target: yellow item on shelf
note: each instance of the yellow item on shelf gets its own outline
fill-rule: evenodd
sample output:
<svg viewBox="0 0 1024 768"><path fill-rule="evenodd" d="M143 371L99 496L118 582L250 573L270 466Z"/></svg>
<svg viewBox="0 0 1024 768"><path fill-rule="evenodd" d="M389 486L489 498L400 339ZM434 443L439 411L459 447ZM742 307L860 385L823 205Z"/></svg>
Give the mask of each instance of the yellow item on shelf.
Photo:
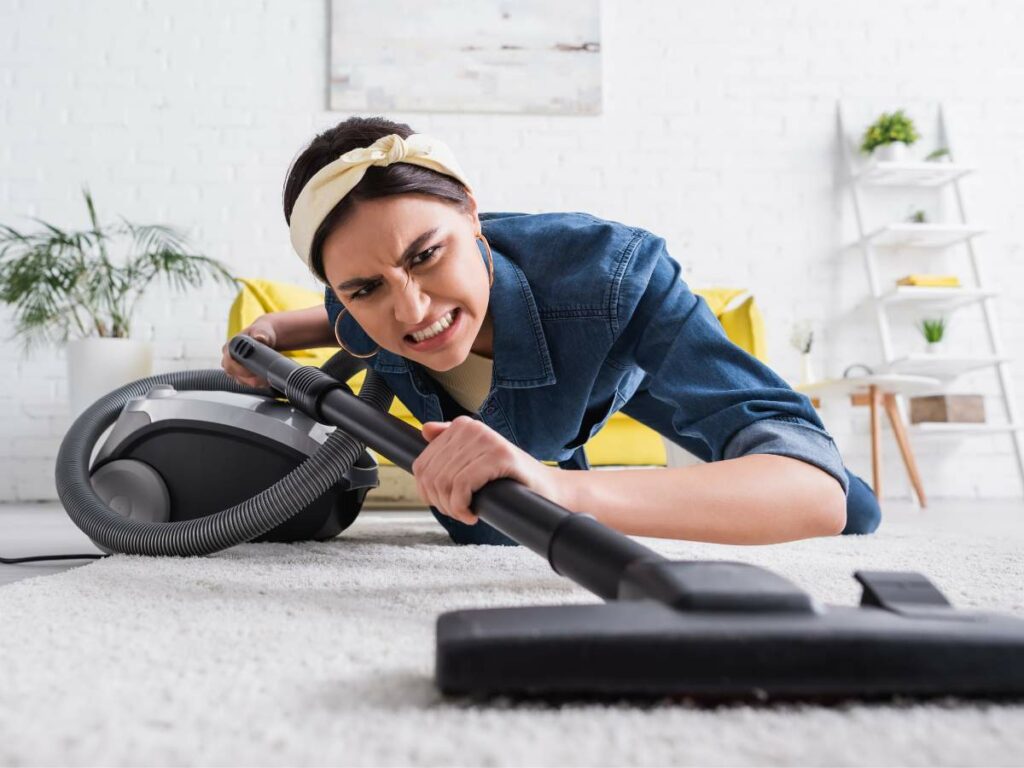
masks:
<svg viewBox="0 0 1024 768"><path fill-rule="evenodd" d="M584 446L589 463L593 466L666 466L667 460L663 439L657 432L623 413L619 412L612 415L601 429ZM254 278L239 278L240 290L229 311L227 334L229 339L264 313L306 308L323 303L322 292L280 282ZM767 362L764 320L751 295L743 289L712 288L694 290L695 294L702 297L719 320L730 340L762 361ZM339 349L330 347L281 353L301 364L320 367ZM388 412L419 429L423 426L397 397ZM349 388L358 393L366 373L361 371L348 381ZM381 466L394 465L387 458L376 456Z"/></svg>
<svg viewBox="0 0 1024 768"><path fill-rule="evenodd" d="M959 287L961 284L958 278L954 275L911 274L902 278L897 281L897 285L904 286L931 287Z"/></svg>

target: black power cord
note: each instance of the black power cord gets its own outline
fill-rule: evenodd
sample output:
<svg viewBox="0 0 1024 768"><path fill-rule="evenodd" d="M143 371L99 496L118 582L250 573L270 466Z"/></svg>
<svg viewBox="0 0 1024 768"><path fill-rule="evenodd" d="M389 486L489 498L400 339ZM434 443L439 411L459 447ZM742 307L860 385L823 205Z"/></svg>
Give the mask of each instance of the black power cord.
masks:
<svg viewBox="0 0 1024 768"><path fill-rule="evenodd" d="M0 557L0 564L5 564L9 565L41 561L69 560L90 559L101 559L111 556L107 554L69 554L65 555L34 556L18 558L8 558Z"/></svg>

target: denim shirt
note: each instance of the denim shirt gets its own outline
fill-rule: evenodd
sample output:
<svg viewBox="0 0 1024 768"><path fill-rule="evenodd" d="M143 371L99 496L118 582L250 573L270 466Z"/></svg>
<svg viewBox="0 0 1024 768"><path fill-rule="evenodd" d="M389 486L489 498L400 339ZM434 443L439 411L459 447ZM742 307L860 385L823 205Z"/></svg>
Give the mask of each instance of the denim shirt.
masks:
<svg viewBox="0 0 1024 768"><path fill-rule="evenodd" d="M706 462L756 453L783 455L805 461L833 475L847 494L849 480L838 450L807 397L795 391L769 367L730 341L705 301L689 289L663 239L643 229L576 212L535 214L479 213L482 229L491 247L495 271L489 306L493 322L493 373L491 389L475 417L540 461L555 461L565 469L589 469L583 446L619 409ZM467 412L416 362L382 349L368 361L419 421L448 421ZM372 352L377 345L348 313L337 328L347 347L360 355ZM330 322L334 323L342 306L329 285L324 296ZM484 245L477 242L486 265Z"/></svg>

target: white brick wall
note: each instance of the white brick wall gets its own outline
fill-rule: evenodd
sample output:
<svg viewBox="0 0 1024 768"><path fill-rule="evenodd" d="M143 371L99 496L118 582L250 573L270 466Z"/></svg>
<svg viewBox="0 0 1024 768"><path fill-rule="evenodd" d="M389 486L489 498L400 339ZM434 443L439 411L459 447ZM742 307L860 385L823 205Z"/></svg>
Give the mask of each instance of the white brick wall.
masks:
<svg viewBox="0 0 1024 768"><path fill-rule="evenodd" d="M813 316L826 326L818 367L835 376L852 360L876 360L880 355L871 315L854 311L867 286L859 256L837 248L853 231L849 200L836 189L835 101L842 97L859 126L882 110L905 106L925 129L924 144L934 143L933 109L942 100L953 123L959 159L981 169L966 185L970 215L993 230L980 242L991 282L1005 291L998 308L1009 351L1024 350L1024 220L1017 214L1024 191L1024 54L1019 44L1024 6L1011 0L816 2L812 0L677 2L606 0L603 23L605 113L599 117L421 114L388 115L447 139L476 180L483 210L582 210L648 228L666 238L693 285L730 284L753 288L768 320L772 363L788 379L798 376L797 356L787 342L793 320ZM279 202L284 170L313 133L349 115L325 111L326 9L324 0L106 0L93 2L0 0L0 221L17 225L33 215L73 226L84 223L79 187L88 183L103 214L144 222L162 221L182 227L205 252L230 264L238 272L314 285L289 248ZM63 351L49 348L22 359L16 341L1 342L0 499L53 499L52 468L56 448L69 423ZM218 365L230 292L212 286L188 297L155 290L137 318L136 335L156 342L156 371ZM1010 496L1020 491L1006 437L917 441L926 487L935 496ZM868 476L867 413L834 403L822 413L852 470ZM894 445L885 435L887 493L903 496L909 491ZM956 345L974 345L981 327L966 320L952 330ZM995 394L991 379L977 374L964 380L964 390ZM1015 369L1016 391L1024 393L1024 362Z"/></svg>

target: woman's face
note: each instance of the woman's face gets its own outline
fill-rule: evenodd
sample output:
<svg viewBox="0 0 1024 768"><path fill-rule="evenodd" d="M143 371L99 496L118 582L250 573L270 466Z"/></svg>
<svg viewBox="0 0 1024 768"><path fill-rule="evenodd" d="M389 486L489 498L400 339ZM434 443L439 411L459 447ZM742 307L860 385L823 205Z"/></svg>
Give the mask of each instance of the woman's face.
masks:
<svg viewBox="0 0 1024 768"><path fill-rule="evenodd" d="M492 357L492 327L488 313L490 276L474 235L480 231L475 198L470 197L471 209L467 214L429 195L405 194L357 203L351 215L326 238L323 248L324 272L332 288L349 313L380 347L437 371L447 371L467 359L469 350ZM449 326L438 334L437 320ZM422 331L434 337L424 339Z"/></svg>

